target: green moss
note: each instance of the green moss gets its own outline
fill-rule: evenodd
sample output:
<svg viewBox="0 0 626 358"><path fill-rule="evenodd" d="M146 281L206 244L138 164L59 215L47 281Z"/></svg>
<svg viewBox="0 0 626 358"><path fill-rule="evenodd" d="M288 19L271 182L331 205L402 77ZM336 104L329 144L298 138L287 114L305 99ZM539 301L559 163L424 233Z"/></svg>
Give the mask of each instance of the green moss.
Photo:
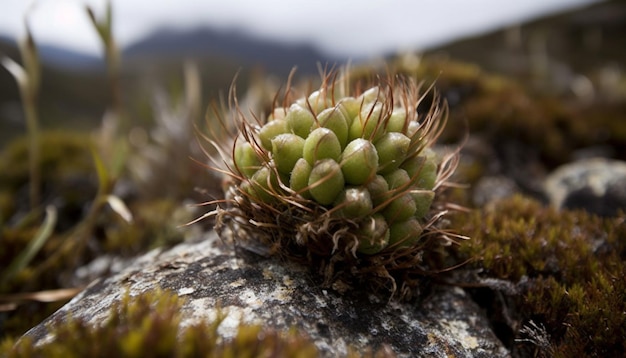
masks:
<svg viewBox="0 0 626 358"><path fill-rule="evenodd" d="M185 300L170 292L158 289L130 297L128 290L120 301L115 302L111 308L107 320L101 324L91 325L82 320L69 317L60 317L46 327L55 338L35 346L30 336L19 339L4 339L0 344L0 356L9 358L16 357L202 357L260 357L311 358L320 356L320 352L309 337L293 328L285 331L279 331L258 325L240 323L236 335L230 339L225 339L219 335L218 328L226 317L219 310L215 320L198 322L185 327L181 326L181 308ZM347 357L353 358L362 357L395 357L394 353L387 347L376 350L369 348L359 351L349 346Z"/></svg>
<svg viewBox="0 0 626 358"><path fill-rule="evenodd" d="M7 275L8 264L3 266L0 270L0 294L12 294L24 292L34 292L49 289L59 288L59 276L75 263L62 257L57 260L46 270L38 270L36 266L48 257L52 256L63 240L61 235L53 235L34 258L30 265L10 276ZM65 301L47 303L28 301L11 302L18 305L15 309L2 312L2 318L0 322L0 340L6 336L19 336L27 330L40 322L59 308ZM27 246L34 236L37 229L36 227L14 228L4 225L0 230L2 241L0 248L0 261L4 263L11 263Z"/></svg>
<svg viewBox="0 0 626 358"><path fill-rule="evenodd" d="M41 150L40 163L43 181L56 180L78 174L83 175L93 172L93 168L89 136L82 132L62 131L48 131L40 133L40 146ZM0 185L4 188L15 189L27 182L29 174L28 137L21 137L9 143L0 155L0 172L4 173L0 179Z"/></svg>
<svg viewBox="0 0 626 358"><path fill-rule="evenodd" d="M485 135L495 143L502 138L514 138L534 146L553 158L563 159L570 150L565 139L569 134L562 129L563 107L555 101L541 100L534 98L520 86L505 78L486 73L476 66L450 61L425 61L419 71L424 77L436 82L436 87L450 103L451 113L451 121L458 124L450 127L445 135L450 139L461 139L465 133L462 123L466 120L471 133Z"/></svg>
<svg viewBox="0 0 626 358"><path fill-rule="evenodd" d="M146 249L177 244L184 240L183 233L177 226L188 222L192 219L181 204L169 199L155 198L138 201L129 206L133 216L133 223L128 223L118 217L103 217L101 222L105 237L103 247L108 252L119 253L123 255L133 255Z"/></svg>
<svg viewBox="0 0 626 358"><path fill-rule="evenodd" d="M525 145L540 155L546 165L555 166L569 161L574 150L597 145L610 145L617 149L616 157L626 159L626 135L624 109L626 102L622 99L612 103L595 103L585 104L578 101L566 101L561 98L547 96L524 87L512 80L486 72L477 66L431 56L421 60L418 67L407 67L400 58L392 64L396 72L409 74L434 86L450 104L450 122L441 139L445 141L457 141L465 137L467 129L474 135L482 137L497 148L513 140ZM418 110L426 111L433 99L427 97Z"/></svg>
<svg viewBox="0 0 626 358"><path fill-rule="evenodd" d="M97 190L97 182L90 148L91 144L89 136L82 132L62 131L49 131L40 133L40 167L42 187L42 197L46 203L54 202L59 212L57 226L58 230L65 230L71 227L79 220L83 213L85 204L94 198ZM5 222L19 222L24 225L23 221L30 211L27 187L30 179L29 164L28 137L21 137L8 144L0 154L0 198L8 198L0 201L0 212Z"/></svg>
<svg viewBox="0 0 626 358"><path fill-rule="evenodd" d="M600 143L614 150L615 157L626 160L626 125L623 124L626 122L626 100L612 102L594 104L582 109L578 113L578 119L582 127L580 132L585 132L589 142L594 143Z"/></svg>
<svg viewBox="0 0 626 358"><path fill-rule="evenodd" d="M6 277L6 266L0 272L2 279L0 283L0 293L9 293L35 291L50 288L56 288L58 284L58 276L59 272L67 268L69 264L60 260L54 263L49 271L38 272L35 268L37 262L41 262L55 253L58 247L63 242L63 237L59 235L52 235L40 251L33 259L33 263L22 270L17 272L13 277ZM8 263L12 262L17 256L23 252L28 244L33 238L37 229L36 227L14 228L6 226L0 228L2 238L2 249L0 252L0 261Z"/></svg>
<svg viewBox="0 0 626 358"><path fill-rule="evenodd" d="M511 316L517 323L517 338L525 339L518 330L532 321L545 327L550 338L550 345L544 353L562 357L581 356L619 356L626 348L626 315L626 265L623 260L626 256L626 227L623 216L616 218L601 218L582 211L557 211L525 197L516 196L462 217L457 217L460 232L473 238L457 249L462 259L474 259L473 266L483 271L483 278L494 278L511 282L520 293L511 297ZM520 352L525 348L521 342L513 350Z"/></svg>
<svg viewBox="0 0 626 358"><path fill-rule="evenodd" d="M315 357L319 355L317 349L309 339L294 330L286 332L279 332L256 325L241 325L236 336L230 340L223 340L218 334L217 330L224 316L219 315L215 321L198 323L184 328L180 327L182 300L176 295L166 291L157 290L131 297L127 292L121 300L113 304L107 321L98 326L92 326L81 320L70 318L60 319L50 324L48 328L54 335L54 340L37 346L27 337L18 341L6 340L0 347L0 354L7 357L99 357L112 356L135 357L179 357L202 356L237 357L264 357L268 356L295 357Z"/></svg>
<svg viewBox="0 0 626 358"><path fill-rule="evenodd" d="M0 247L0 262L6 263L0 269L0 294L12 294L62 288L72 284L68 279L76 269L104 253L131 256L152 247L181 242L183 233L174 226L190 221L190 217L175 217L176 208L180 208L180 203L152 198L128 203L135 219L131 224L124 221L106 205L97 205L95 215L88 219L86 208L94 205L98 185L91 150L92 143L88 134L76 132L42 132L41 137L41 160L44 201L53 204L59 214L52 234L26 267L18 272L9 274L6 269L13 260L24 252L42 224L43 216L40 209L31 210L28 206L27 185L29 179L27 139L21 138L9 143L0 156L0 235L2 243ZM5 336L18 336L56 310L64 302L51 303L17 302L18 308L3 313L0 323L0 339Z"/></svg>

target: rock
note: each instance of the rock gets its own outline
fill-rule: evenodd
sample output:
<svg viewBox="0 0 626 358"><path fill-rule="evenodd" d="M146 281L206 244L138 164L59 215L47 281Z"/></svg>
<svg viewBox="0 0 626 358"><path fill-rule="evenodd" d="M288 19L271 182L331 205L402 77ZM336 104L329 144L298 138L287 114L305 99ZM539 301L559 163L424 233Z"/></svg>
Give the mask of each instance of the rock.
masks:
<svg viewBox="0 0 626 358"><path fill-rule="evenodd" d="M480 207L501 199L507 198L512 196L520 191L515 182L511 179L504 176L486 176L482 178L475 184L473 192L473 201L475 206Z"/></svg>
<svg viewBox="0 0 626 358"><path fill-rule="evenodd" d="M602 216L616 216L620 210L626 211L626 162L599 158L580 160L579 161L564 165L558 168L545 179L544 190L552 205L557 208L578 209L583 209Z"/></svg>
<svg viewBox="0 0 626 358"><path fill-rule="evenodd" d="M167 251L154 250L137 259L134 264L108 278L95 281L71 301L41 324L26 333L39 344L53 338L45 326L69 316L94 324L105 322L112 303L121 299L127 288L132 296L157 288L167 289L185 297L181 325L216 319L218 305L227 316L217 331L225 338L232 337L241 322L259 324L279 330L286 330L294 326L309 336L325 357L345 356L349 347L362 352L366 347L391 349L397 356L414 357L507 357L509 353L492 331L486 318L480 309L462 289L453 287L436 287L431 295L418 304L390 302L386 299L355 290L349 294L341 295L317 286L306 267L272 258L264 258L247 252L238 254L229 246L222 243L212 231L204 242L190 244L181 244Z"/></svg>

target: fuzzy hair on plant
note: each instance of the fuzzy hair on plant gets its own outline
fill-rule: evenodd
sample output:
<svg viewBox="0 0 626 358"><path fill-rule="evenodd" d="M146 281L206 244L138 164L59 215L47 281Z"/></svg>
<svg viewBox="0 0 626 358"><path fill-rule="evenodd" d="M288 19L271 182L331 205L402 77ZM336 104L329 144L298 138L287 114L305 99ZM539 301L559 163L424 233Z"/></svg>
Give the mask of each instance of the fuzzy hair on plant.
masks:
<svg viewBox="0 0 626 358"><path fill-rule="evenodd" d="M216 150L206 150L212 161L211 169L223 174L224 199L207 202L218 207L201 218L214 217L216 230L223 239L233 240L235 244L264 255L278 255L310 265L322 277L324 286L346 288L364 285L374 291L384 291L406 300L419 290L422 279L437 273L431 264L435 253L463 237L448 232L442 225L442 219L453 206L443 200L441 194L450 185L449 180L457 165L459 148L446 154L438 154L431 148L447 124L447 105L436 96L428 111L417 112L418 106L432 88L422 92L422 85L409 78L391 75L373 80L352 79L348 70L324 74L318 90L301 93L291 86L291 76L284 91L276 95L273 107L268 114L247 114L239 106L233 89L227 110L213 110L221 125L221 134L202 135ZM224 131L232 134L226 140L223 135Z"/></svg>

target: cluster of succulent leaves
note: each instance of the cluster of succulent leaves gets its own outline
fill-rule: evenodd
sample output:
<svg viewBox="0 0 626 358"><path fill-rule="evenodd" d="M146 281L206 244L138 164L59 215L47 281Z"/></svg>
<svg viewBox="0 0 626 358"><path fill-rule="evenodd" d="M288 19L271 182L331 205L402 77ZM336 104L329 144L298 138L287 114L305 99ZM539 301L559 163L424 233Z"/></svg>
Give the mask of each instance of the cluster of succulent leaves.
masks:
<svg viewBox="0 0 626 358"><path fill-rule="evenodd" d="M501 284L488 285L497 290L504 289L501 296L476 290L475 297L492 311L492 321L501 328L508 327L509 334L503 334L500 338L509 345L517 356L550 356L561 357L584 356L620 356L626 349L626 267L626 224L623 216L603 218L581 211L560 211L545 207L537 201L519 195L458 218L454 225L473 238L468 243L459 247L458 251L463 259L472 259L476 262L466 269L478 268L485 283L494 278ZM504 297L504 302L498 302L497 297Z"/></svg>
<svg viewBox="0 0 626 358"><path fill-rule="evenodd" d="M413 80L398 78L368 86L365 90L346 93L344 80L323 83L320 89L292 101L286 95L283 107L275 107L265 121L250 122L238 111L240 125L230 154L228 170L223 171L232 179L226 189L228 206L217 211L219 231L221 222L235 219L238 226L248 229L247 236L289 256L319 257L329 279L336 267L326 265L330 262L349 262L348 266L361 266L392 281L392 287L396 283L389 273L395 269L415 269L421 263L421 252L432 243L434 224L442 214L432 207L438 190L454 170L454 154L439 157L431 148L446 122L446 109L435 106L425 113L417 113L417 107L423 95Z"/></svg>

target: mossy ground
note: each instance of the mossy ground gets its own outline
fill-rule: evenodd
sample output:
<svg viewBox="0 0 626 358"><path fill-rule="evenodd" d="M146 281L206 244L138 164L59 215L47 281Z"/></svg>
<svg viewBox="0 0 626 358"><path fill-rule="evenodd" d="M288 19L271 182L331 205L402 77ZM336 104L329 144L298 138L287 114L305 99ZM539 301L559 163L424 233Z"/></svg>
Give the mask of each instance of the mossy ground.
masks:
<svg viewBox="0 0 626 358"><path fill-rule="evenodd" d="M471 259L472 263L463 269L475 272L475 283L483 288L472 289L473 295L487 307L502 339L512 347L514 353L519 356L533 355L562 357L583 356L619 356L626 348L626 281L626 221L625 217L602 218L583 211L556 211L530 198L519 195L479 209L463 217L458 216L454 226L473 238L465 245L459 246L457 253L462 260Z"/></svg>
<svg viewBox="0 0 626 358"><path fill-rule="evenodd" d="M157 289L131 297L127 292L120 301L112 305L108 321L95 326L71 317L51 323L47 326L56 338L52 341L35 346L28 336L17 341L10 339L0 342L0 352L4 352L6 357L205 357L265 357L308 358L318 357L320 353L315 345L304 333L293 330L279 332L259 325L241 324L234 338L225 340L218 334L218 328L225 317L218 313L218 317L212 322L200 322L181 329L180 322L180 311L184 300L170 292ZM375 352L358 352L353 349L349 350L348 357L394 357L393 353L382 348Z"/></svg>
<svg viewBox="0 0 626 358"><path fill-rule="evenodd" d="M560 98L534 92L503 76L488 73L476 65L435 58L423 62L421 66L414 70L407 69L399 60L397 72L412 72L419 78L429 81L436 81L436 87L448 101L451 111L450 124L441 139L452 141L463 138L468 128L472 135L479 136L495 148L501 150L511 141L519 142L539 155L542 163L550 168L566 163L574 159L577 151L584 148L599 146L611 148L611 155L617 158L625 159L626 128L623 123L624 98L606 103L603 99L590 103L577 102L572 98Z"/></svg>
<svg viewBox="0 0 626 358"><path fill-rule="evenodd" d="M48 303L29 300L12 300L10 295L71 287L89 282L77 283L74 273L77 268L102 255L117 255L128 257L158 246L174 244L183 240L183 233L175 227L188 220L179 201L163 197L156 198L134 197L128 196L127 204L134 216L131 223L122 220L113 210L103 205L88 219L90 210L96 199L99 185L92 154L94 143L89 133L65 131L42 132L40 139L41 152L40 165L42 169L42 206L31 211L28 202L28 157L27 140L19 138L8 145L0 155L0 233L0 261L4 263L0 275L0 301L16 306L0 312L0 337L19 336L59 308L69 297L58 302ZM14 273L9 273L9 265L25 251L42 225L44 205L53 205L57 211L57 218L50 236L26 266Z"/></svg>
<svg viewBox="0 0 626 358"><path fill-rule="evenodd" d="M196 324L184 329L179 328L182 300L176 295L166 291L157 290L132 297L127 293L122 300L112 306L109 319L98 326L92 326L80 320L69 317L65 321L54 322L49 325L55 336L54 341L35 347L28 337L18 341L7 340L2 343L2 349L8 357L104 357L108 356L127 357L183 357L198 356L243 357L277 356L292 357L318 357L318 350L305 336L294 331L283 333L267 330L255 325L242 325L234 339L226 341L220 338L217 329L223 318L219 316L214 322Z"/></svg>

